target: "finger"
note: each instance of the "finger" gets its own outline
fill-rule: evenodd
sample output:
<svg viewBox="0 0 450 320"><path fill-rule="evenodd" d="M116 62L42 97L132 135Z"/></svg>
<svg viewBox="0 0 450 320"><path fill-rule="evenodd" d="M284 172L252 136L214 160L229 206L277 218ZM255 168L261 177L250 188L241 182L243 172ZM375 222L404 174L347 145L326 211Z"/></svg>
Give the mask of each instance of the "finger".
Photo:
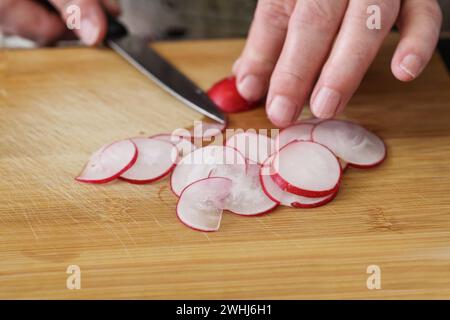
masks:
<svg viewBox="0 0 450 320"><path fill-rule="evenodd" d="M261 99L266 93L270 77L279 55L281 51L286 34L289 18L295 4L296 0L287 0L283 1L275 0L259 0L246 45L243 52L237 73L237 88L241 95L247 100L254 101Z"/></svg>
<svg viewBox="0 0 450 320"><path fill-rule="evenodd" d="M432 56L439 38L439 34L442 22L442 13L437 2L433 0L408 0L403 3L398 24L400 31L400 41L393 58L391 68L395 77L402 81L409 81L418 77L428 63Z"/></svg>
<svg viewBox="0 0 450 320"><path fill-rule="evenodd" d="M328 54L338 30L347 6L347 1L311 0L298 1L290 19L287 37L281 54L271 78L268 96L267 113L270 120L277 126L284 127L292 123L298 116Z"/></svg>
<svg viewBox="0 0 450 320"><path fill-rule="evenodd" d="M121 8L117 0L102 0L102 4L105 9L111 14L114 16L119 16L121 13Z"/></svg>
<svg viewBox="0 0 450 320"><path fill-rule="evenodd" d="M323 118L331 118L341 111L348 102L358 87L369 67L376 55L383 41L392 28L398 14L400 6L400 0L378 0L376 3L380 13L381 21L381 29L370 29L367 24L367 20L371 15L367 13L374 0L350 0L341 28L330 55L322 71L311 98L311 110L316 117Z"/></svg>
<svg viewBox="0 0 450 320"><path fill-rule="evenodd" d="M44 45L53 42L63 34L65 30L65 26L61 20L57 15L51 13L41 6L29 0L18 1L16 0L12 0L2 3L0 11L0 23L4 32L20 36L34 41L39 45ZM3 14L3 13L6 9L8 11Z"/></svg>
<svg viewBox="0 0 450 320"><path fill-rule="evenodd" d="M100 44L106 34L107 28L107 23L101 3L97 1L87 0L50 0L59 11L65 22L71 16L71 12L66 9L74 5L79 7L81 14L81 22L80 29L74 29L75 32L85 44L92 46Z"/></svg>

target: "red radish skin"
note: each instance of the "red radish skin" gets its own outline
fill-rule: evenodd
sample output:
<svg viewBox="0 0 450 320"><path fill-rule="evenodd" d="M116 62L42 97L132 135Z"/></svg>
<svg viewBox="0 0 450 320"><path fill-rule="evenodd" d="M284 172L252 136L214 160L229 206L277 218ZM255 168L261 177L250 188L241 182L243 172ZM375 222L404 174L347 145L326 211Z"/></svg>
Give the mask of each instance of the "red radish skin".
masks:
<svg viewBox="0 0 450 320"><path fill-rule="evenodd" d="M322 206L332 201L336 196L337 192L334 193L325 197L317 198L313 198L296 195L282 190L271 178L271 163L273 156L266 160L261 168L260 173L260 179L263 190L269 198L281 205L290 207L307 209Z"/></svg>
<svg viewBox="0 0 450 320"><path fill-rule="evenodd" d="M172 173L170 181L170 186L172 191L175 195L179 196L184 188L191 183L201 179L207 178L211 173L211 171L219 166L225 165L230 166L235 166L245 172L245 158L240 152L232 148L224 146L208 146L196 150L179 161Z"/></svg>
<svg viewBox="0 0 450 320"><path fill-rule="evenodd" d="M275 141L269 137L257 133L252 131L247 131L245 132L239 132L229 138L226 142L226 146L228 146L236 149L245 156L246 159L248 159L249 163L254 163L261 164L274 152L276 148Z"/></svg>
<svg viewBox="0 0 450 320"><path fill-rule="evenodd" d="M256 103L245 100L239 93L236 86L236 78L232 76L224 79L220 81L215 84L209 89L207 93L210 98L219 108L221 110L226 113L236 113L246 111L252 108Z"/></svg>
<svg viewBox="0 0 450 320"><path fill-rule="evenodd" d="M233 183L230 179L218 177L212 177L196 181L187 186L182 192L178 201L176 210L178 219L184 224L190 228L198 231L207 232L218 231L222 216L224 202L229 193Z"/></svg>
<svg viewBox="0 0 450 320"><path fill-rule="evenodd" d="M133 184L148 184L160 180L169 174L174 168L178 159L178 150L171 142L148 138L134 138L130 140L136 145L138 152L138 156L134 165L121 175L120 179Z"/></svg>
<svg viewBox="0 0 450 320"><path fill-rule="evenodd" d="M302 196L315 198L328 196L338 190L342 175L342 168L336 156L326 147L314 142L300 141L293 141L281 149L275 154L272 166L275 166L274 172L271 176L282 190Z"/></svg>
<svg viewBox="0 0 450 320"><path fill-rule="evenodd" d="M384 141L373 133L358 125L344 120L326 120L316 126L313 130L313 141L323 144L331 150L339 158L348 163L348 165L356 168L365 169L372 168L382 163L385 159L387 155L386 146Z"/></svg>
<svg viewBox="0 0 450 320"><path fill-rule="evenodd" d="M138 155L138 151L136 146L131 140L121 140L105 146L96 151L91 157L80 175L75 180L85 183L102 184L110 182L118 178L136 163ZM119 158L116 157L121 152L125 153ZM106 171L103 173L98 173L102 170ZM115 169L111 169L111 167L116 167ZM107 162L105 166L105 161Z"/></svg>

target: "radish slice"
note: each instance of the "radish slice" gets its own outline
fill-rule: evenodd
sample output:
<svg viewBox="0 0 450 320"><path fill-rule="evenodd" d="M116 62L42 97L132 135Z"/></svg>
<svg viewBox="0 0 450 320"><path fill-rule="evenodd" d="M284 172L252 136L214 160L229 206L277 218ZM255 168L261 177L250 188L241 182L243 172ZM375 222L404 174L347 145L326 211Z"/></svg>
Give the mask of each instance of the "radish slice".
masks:
<svg viewBox="0 0 450 320"><path fill-rule="evenodd" d="M337 194L337 191L330 195L324 197L316 198L307 197L301 196L284 191L275 183L271 176L272 169L271 165L272 165L273 156L267 160L261 168L260 175L260 179L263 190L269 198L278 203L282 205L297 208L313 208L321 206L326 204L333 200Z"/></svg>
<svg viewBox="0 0 450 320"><path fill-rule="evenodd" d="M182 137L169 134L160 134L149 137L150 138L155 139L163 141L169 142L176 146L179 152L179 157L181 158L192 152L196 149L195 145L192 143L187 139Z"/></svg>
<svg viewBox="0 0 450 320"><path fill-rule="evenodd" d="M276 172L271 176L281 189L295 194L310 197L323 197L332 194L337 190L341 177L341 168L339 162L332 152L327 148L314 142L298 141L294 141L287 145L278 152L275 155L272 165Z"/></svg>
<svg viewBox="0 0 450 320"><path fill-rule="evenodd" d="M136 162L138 154L137 148L133 142L129 140L122 140L102 147L91 156L87 164L80 175L76 179L77 181L97 184L109 182L117 178L131 167Z"/></svg>
<svg viewBox="0 0 450 320"><path fill-rule="evenodd" d="M138 156L136 161L133 166L120 176L121 179L134 184L143 184L156 181L162 178L172 171L178 158L178 149L172 144L168 142L149 138L134 138L132 139L138 150Z"/></svg>
<svg viewBox="0 0 450 320"><path fill-rule="evenodd" d="M278 137L278 148L280 149L282 148L291 142L296 140L301 141L311 141L311 136L313 129L315 125L307 123L301 123L286 128L281 131Z"/></svg>
<svg viewBox="0 0 450 320"><path fill-rule="evenodd" d="M275 141L272 139L264 135L258 134L256 132L249 131L237 133L231 137L226 141L226 145L230 147L235 148L239 151L248 159L250 163L255 163L262 164L275 150Z"/></svg>
<svg viewBox="0 0 450 320"><path fill-rule="evenodd" d="M182 190L188 185L194 182L208 177L213 169L223 165L234 167L236 166L236 170L245 171L245 159L242 154L235 149L229 147L217 146L210 146L198 149L183 158L174 169L171 178L171 190L178 196L180 195Z"/></svg>
<svg viewBox="0 0 450 320"><path fill-rule="evenodd" d="M336 156L347 162L352 166L362 168L369 168L379 164L386 158L386 148L384 142L379 137L360 126L347 121L335 120L329 120L321 123L316 126L313 131L313 140L324 145L334 152Z"/></svg>
<svg viewBox="0 0 450 320"><path fill-rule="evenodd" d="M207 93L210 98L223 112L228 113L233 113L245 111L251 109L255 104L255 102L250 102L244 99L239 93L236 86L236 77L229 77L220 81L215 84L209 89Z"/></svg>
<svg viewBox="0 0 450 320"><path fill-rule="evenodd" d="M223 124L216 122L195 121L194 126L191 130L185 129L177 129L173 131L172 135L182 137L187 139L198 138L211 138L222 134L225 129L227 125L226 123Z"/></svg>
<svg viewBox="0 0 450 320"><path fill-rule="evenodd" d="M232 186L232 181L228 179L219 177L208 178L197 181L187 186L183 191L178 201L176 212L178 217L184 224L193 229L206 232L217 231L220 225L224 204Z"/></svg>
<svg viewBox="0 0 450 320"><path fill-rule="evenodd" d="M263 191L259 177L260 166L257 164L249 164L245 173L240 170L232 169L228 166L222 166L217 168L212 171L211 176L216 177L223 177L231 179L233 183L230 193L225 202L224 208L234 213L247 216L254 215L260 215L271 211L278 206L278 202L271 200Z"/></svg>

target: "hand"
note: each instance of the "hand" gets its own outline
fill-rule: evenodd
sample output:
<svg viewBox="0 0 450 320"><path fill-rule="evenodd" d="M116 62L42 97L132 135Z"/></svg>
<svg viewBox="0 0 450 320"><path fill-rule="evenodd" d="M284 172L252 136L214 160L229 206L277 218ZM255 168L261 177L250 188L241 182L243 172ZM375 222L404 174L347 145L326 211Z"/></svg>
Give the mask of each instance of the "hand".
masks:
<svg viewBox="0 0 450 320"><path fill-rule="evenodd" d="M396 22L400 32L400 42L392 60L391 68L395 77L402 81L410 81L417 77L428 63L434 51L438 38L442 19L442 15L437 0L299 0L260 0L255 15L244 51L233 67L233 72L237 75L239 93L248 100L260 100L267 92L267 115L276 126L285 127L297 119L307 99L311 94L310 103L312 113L318 118L331 118L342 111L358 87L363 77L377 53L384 39ZM367 27L368 7L375 4L381 9L381 30L372 30Z"/></svg>
<svg viewBox="0 0 450 320"><path fill-rule="evenodd" d="M65 22L69 14L66 12L66 8L72 5L78 5L81 12L81 28L78 30L74 30L76 35L87 45L97 45L102 41L106 33L107 27L106 17L103 12L103 7L114 15L120 14L120 9L115 0L50 0L49 2L56 8L57 12L51 12L37 1L29 0L0 0L0 30L9 35L17 35L35 41L40 45L52 43L64 35L68 30Z"/></svg>

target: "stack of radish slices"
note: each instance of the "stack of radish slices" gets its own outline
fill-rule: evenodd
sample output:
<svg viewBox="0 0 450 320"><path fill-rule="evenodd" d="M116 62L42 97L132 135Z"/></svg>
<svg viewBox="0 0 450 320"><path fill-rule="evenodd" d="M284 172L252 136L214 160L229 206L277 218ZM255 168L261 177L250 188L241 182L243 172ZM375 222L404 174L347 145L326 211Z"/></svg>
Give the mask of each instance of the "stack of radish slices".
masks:
<svg viewBox="0 0 450 320"><path fill-rule="evenodd" d="M196 149L186 134L171 135L167 134L158 135L148 138L135 138L116 142L103 147L92 155L83 171L77 180L82 182L97 183L106 183L118 178L131 183L143 184L157 181L172 172L170 180L171 189L179 198L176 210L177 216L186 225L198 231L215 231L219 229L223 211L227 211L244 216L255 216L270 212L280 205L298 208L314 208L328 203L336 197L341 183L343 170L350 166L361 168L369 168L380 164L386 157L385 143L378 137L360 126L347 121L309 119L282 130L277 137L272 138L249 131L236 133L226 141L224 146L212 145ZM208 128L222 133L223 128ZM209 135L202 129L203 139ZM194 137L198 139L198 132Z"/></svg>

